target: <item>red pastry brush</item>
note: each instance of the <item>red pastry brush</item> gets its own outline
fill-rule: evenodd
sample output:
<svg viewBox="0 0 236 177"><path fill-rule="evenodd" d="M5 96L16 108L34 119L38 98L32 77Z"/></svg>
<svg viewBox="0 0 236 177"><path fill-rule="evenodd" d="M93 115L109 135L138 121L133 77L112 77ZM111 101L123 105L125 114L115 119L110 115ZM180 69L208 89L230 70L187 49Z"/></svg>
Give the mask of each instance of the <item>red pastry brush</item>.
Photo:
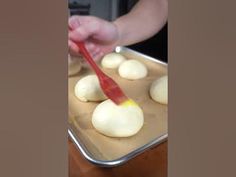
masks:
<svg viewBox="0 0 236 177"><path fill-rule="evenodd" d="M131 101L123 92L116 82L104 73L97 65L87 50L83 42L73 42L79 47L80 51L80 52L84 57L93 69L95 72L99 80L100 84L101 87L105 95L110 99L116 104L118 105L126 103L126 104L130 104L131 102L129 101Z"/></svg>
<svg viewBox="0 0 236 177"><path fill-rule="evenodd" d="M123 103L128 100L128 98L123 92L116 82L108 76L103 72L101 70L94 61L91 57L89 53L85 47L83 42L79 42L75 43L77 44L79 48L81 53L93 69L99 79L100 85L105 95L115 103L118 104L118 105Z"/></svg>

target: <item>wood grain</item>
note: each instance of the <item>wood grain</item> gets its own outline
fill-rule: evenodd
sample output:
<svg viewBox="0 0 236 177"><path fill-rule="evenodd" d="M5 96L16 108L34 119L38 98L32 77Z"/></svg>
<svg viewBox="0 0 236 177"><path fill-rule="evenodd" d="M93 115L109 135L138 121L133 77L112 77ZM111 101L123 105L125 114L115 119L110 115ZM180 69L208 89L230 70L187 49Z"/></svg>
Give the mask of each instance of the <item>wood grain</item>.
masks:
<svg viewBox="0 0 236 177"><path fill-rule="evenodd" d="M68 139L69 149L69 177L167 177L167 141L139 155L133 159L129 161L123 165L116 167L110 168L106 168L98 167L92 164L85 159L76 148L72 142Z"/></svg>

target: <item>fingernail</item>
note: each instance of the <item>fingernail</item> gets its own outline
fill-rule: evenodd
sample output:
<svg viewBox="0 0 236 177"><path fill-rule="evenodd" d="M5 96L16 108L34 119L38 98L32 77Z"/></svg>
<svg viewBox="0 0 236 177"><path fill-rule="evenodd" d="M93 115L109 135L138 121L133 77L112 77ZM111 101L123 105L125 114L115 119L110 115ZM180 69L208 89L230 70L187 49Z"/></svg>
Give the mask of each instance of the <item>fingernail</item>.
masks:
<svg viewBox="0 0 236 177"><path fill-rule="evenodd" d="M96 46L92 43L88 43L87 42L86 47L88 50L93 50L95 47Z"/></svg>
<svg viewBox="0 0 236 177"><path fill-rule="evenodd" d="M96 54L100 53L100 48L98 47L97 46L94 50L94 54Z"/></svg>

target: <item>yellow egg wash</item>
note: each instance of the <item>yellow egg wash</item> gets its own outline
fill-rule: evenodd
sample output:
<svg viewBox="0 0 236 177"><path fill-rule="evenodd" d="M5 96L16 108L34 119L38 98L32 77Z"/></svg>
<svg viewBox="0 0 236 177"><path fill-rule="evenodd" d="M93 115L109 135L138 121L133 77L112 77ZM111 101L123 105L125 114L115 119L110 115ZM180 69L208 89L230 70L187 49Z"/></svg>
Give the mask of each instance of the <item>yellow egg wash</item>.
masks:
<svg viewBox="0 0 236 177"><path fill-rule="evenodd" d="M124 107L133 106L138 106L137 103L130 99L121 104L121 106L126 106Z"/></svg>

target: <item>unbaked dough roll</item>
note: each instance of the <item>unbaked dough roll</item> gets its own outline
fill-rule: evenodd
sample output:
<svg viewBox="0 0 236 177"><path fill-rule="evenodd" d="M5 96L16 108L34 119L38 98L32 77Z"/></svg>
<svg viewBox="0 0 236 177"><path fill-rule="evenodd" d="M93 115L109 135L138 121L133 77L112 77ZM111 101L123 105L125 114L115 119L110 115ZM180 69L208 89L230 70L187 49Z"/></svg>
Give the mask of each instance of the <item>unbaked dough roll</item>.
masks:
<svg viewBox="0 0 236 177"><path fill-rule="evenodd" d="M168 76L164 76L156 80L151 84L150 91L150 95L153 100L162 104L168 104Z"/></svg>
<svg viewBox="0 0 236 177"><path fill-rule="evenodd" d="M79 59L80 58L72 57L72 56L68 54L68 75L70 76L78 73L81 69L82 65Z"/></svg>
<svg viewBox="0 0 236 177"><path fill-rule="evenodd" d="M124 61L119 67L118 71L120 76L127 79L131 80L135 80L143 78L147 76L148 71L145 65L142 63L136 60L126 60L128 61Z"/></svg>
<svg viewBox="0 0 236 177"><path fill-rule="evenodd" d="M119 106L115 104L110 100L109 99L99 104L95 109L92 116L92 123L96 130L101 133L107 136L114 137L127 137L131 136L135 134L140 130L143 125L144 119L142 110L136 103L124 105L119 105Z"/></svg>
<svg viewBox="0 0 236 177"><path fill-rule="evenodd" d="M74 91L77 98L82 101L84 102L91 101L102 101L106 99L106 97L102 90L100 86L99 81L96 75L90 75L86 76L81 79L76 83Z"/></svg>
<svg viewBox="0 0 236 177"><path fill-rule="evenodd" d="M110 53L106 55L105 55L102 60L101 63L102 67L107 68L113 69L118 68L121 63L127 59L122 55L117 53Z"/></svg>

